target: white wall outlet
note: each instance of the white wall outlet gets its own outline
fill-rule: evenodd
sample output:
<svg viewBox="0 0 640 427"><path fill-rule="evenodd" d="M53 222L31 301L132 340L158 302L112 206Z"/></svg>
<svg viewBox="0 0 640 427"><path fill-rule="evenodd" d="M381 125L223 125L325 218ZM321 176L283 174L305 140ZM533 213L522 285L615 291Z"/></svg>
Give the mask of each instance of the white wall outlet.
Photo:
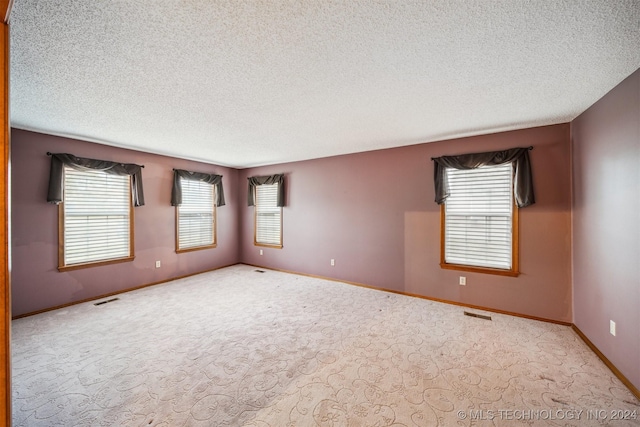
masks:
<svg viewBox="0 0 640 427"><path fill-rule="evenodd" d="M335 266L335 259L331 259L330 261L330 265L333 266Z"/></svg>
<svg viewBox="0 0 640 427"><path fill-rule="evenodd" d="M466 277L464 276L460 276L459 279L459 285L465 286L466 284Z"/></svg>
<svg viewBox="0 0 640 427"><path fill-rule="evenodd" d="M160 268L161 266L161 261L159 260L155 262L155 266L156 268Z"/></svg>
<svg viewBox="0 0 640 427"><path fill-rule="evenodd" d="M616 323L612 320L610 320L610 331L611 335L616 336Z"/></svg>
<svg viewBox="0 0 640 427"><path fill-rule="evenodd" d="M261 255L263 255L263 251L261 248L259 251L259 255L263 256Z"/></svg>

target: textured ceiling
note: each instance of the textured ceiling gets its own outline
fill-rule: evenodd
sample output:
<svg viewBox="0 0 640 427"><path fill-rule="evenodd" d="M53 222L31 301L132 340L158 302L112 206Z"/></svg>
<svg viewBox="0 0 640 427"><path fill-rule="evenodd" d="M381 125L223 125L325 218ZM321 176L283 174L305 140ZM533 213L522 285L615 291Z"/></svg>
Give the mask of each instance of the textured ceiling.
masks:
<svg viewBox="0 0 640 427"><path fill-rule="evenodd" d="M640 66L640 0L528 0L458 0L347 0L341 1L319 0L172 0L15 0L11 17L11 123L15 127L240 168L349 153L571 121Z"/></svg>

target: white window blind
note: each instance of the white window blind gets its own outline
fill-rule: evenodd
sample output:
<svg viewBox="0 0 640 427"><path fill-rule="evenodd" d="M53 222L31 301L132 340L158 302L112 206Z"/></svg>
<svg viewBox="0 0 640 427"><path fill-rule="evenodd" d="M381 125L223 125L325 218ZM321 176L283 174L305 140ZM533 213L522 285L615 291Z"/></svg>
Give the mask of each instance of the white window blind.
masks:
<svg viewBox="0 0 640 427"><path fill-rule="evenodd" d="M510 270L512 266L512 213L513 208L512 163L503 165L482 167L469 170L460 170L449 168L446 171L450 194L445 203L445 263Z"/></svg>
<svg viewBox="0 0 640 427"><path fill-rule="evenodd" d="M177 208L178 214L178 249L181 250L207 246L211 246L215 244L215 209L214 205L215 195L215 186L204 182L191 180L180 178L182 191L182 204Z"/></svg>
<svg viewBox="0 0 640 427"><path fill-rule="evenodd" d="M65 166L64 171L64 255L63 265L66 266L124 258L131 256L130 239L131 189L129 176L112 175L98 170L79 171Z"/></svg>
<svg viewBox="0 0 640 427"><path fill-rule="evenodd" d="M282 246L282 235L281 231L282 223L282 208L277 206L277 199L279 183L271 184L259 185L255 187L256 194L255 207L255 214L256 228L255 243L260 244L278 246Z"/></svg>

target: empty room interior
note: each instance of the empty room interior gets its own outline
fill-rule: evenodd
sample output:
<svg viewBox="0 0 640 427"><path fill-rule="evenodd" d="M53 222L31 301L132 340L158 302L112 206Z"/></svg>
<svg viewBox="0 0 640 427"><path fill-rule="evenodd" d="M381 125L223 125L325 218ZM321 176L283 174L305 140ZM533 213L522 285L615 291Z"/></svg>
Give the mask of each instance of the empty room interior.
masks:
<svg viewBox="0 0 640 427"><path fill-rule="evenodd" d="M2 3L5 98L5 290L4 398L2 417L13 426L235 426L640 425L640 1L323 1L58 1L16 0Z"/></svg>

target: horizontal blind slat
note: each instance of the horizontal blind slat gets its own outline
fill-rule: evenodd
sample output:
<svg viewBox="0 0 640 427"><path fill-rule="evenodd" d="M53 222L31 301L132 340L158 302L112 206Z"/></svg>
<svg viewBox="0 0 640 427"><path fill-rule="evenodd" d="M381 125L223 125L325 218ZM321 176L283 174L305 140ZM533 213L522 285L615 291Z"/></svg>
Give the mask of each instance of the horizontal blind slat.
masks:
<svg viewBox="0 0 640 427"><path fill-rule="evenodd" d="M113 175L97 170L86 170L80 171L64 166L64 201L63 205L64 219L64 265L70 265L102 261L130 256L130 207L131 199L129 175Z"/></svg>
<svg viewBox="0 0 640 427"><path fill-rule="evenodd" d="M446 169L446 177L450 194L445 203L445 262L455 264L504 269L510 269L512 261L512 214L513 207L512 184L512 164L489 166L468 170Z"/></svg>
<svg viewBox="0 0 640 427"><path fill-rule="evenodd" d="M189 249L193 248L213 245L215 241L215 209L214 205L215 187L211 184L205 182L186 179L181 177L182 199L182 204L177 208L178 222L178 249Z"/></svg>
<svg viewBox="0 0 640 427"><path fill-rule="evenodd" d="M281 236L282 214L282 209L277 206L278 189L279 183L256 186L255 220L256 234L256 242L263 244L276 245L278 246L282 244Z"/></svg>

